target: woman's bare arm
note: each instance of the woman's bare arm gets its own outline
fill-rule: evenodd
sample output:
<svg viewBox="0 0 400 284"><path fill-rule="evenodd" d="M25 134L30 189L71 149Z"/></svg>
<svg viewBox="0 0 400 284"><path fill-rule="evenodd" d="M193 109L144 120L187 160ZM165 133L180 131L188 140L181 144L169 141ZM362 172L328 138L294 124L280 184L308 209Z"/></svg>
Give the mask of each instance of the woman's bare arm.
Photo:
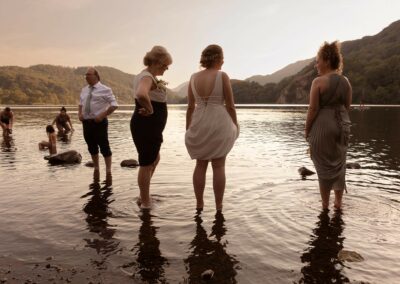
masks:
<svg viewBox="0 0 400 284"><path fill-rule="evenodd" d="M188 89L188 95L187 97L188 101L188 105L186 115L186 130L188 129L191 123L192 115L194 111L195 107L195 100L191 86L190 82L191 82L192 78L189 82Z"/></svg>
<svg viewBox="0 0 400 284"><path fill-rule="evenodd" d="M233 93L231 85L230 80L227 74L223 72L222 74L223 86L223 91L225 102L225 106L234 124L238 127L237 117L236 112L234 101Z"/></svg>
<svg viewBox="0 0 400 284"><path fill-rule="evenodd" d="M148 76L141 78L136 94L136 98L141 106L143 107L139 111L139 113L146 116L150 115L153 113L153 109L149 95L153 82L152 78Z"/></svg>
<svg viewBox="0 0 400 284"><path fill-rule="evenodd" d="M312 127L312 125L318 113L319 109L319 103L320 83L320 78L317 78L313 80L311 87L310 94L310 98L305 127L305 138L307 138Z"/></svg>

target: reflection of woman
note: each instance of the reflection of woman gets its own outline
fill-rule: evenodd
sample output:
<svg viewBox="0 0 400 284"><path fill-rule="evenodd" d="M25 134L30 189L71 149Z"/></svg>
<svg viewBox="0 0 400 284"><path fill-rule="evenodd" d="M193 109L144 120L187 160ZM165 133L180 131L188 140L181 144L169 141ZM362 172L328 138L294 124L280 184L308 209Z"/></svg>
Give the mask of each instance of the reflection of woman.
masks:
<svg viewBox="0 0 400 284"><path fill-rule="evenodd" d="M203 199L207 167L210 160L213 168L213 186L215 198L216 209L221 211L223 204L223 198L225 187L225 162L227 154L230 152L238 135L238 126L231 85L228 75L220 70L223 64L223 51L221 47L217 45L209 45L202 53L200 63L205 69L192 75L188 89L188 105L186 123L185 143L188 151L192 159L196 159L196 164L193 176L193 184L197 203L196 207L201 210L204 204Z"/></svg>
<svg viewBox="0 0 400 284"><path fill-rule="evenodd" d="M206 283L237 283L235 279L236 275L236 269L238 269L238 261L226 252L226 242L220 242L226 232L224 224L225 219L222 213L218 211L215 216L215 220L212 229L211 236L215 236L215 239L209 239L205 230L202 225L202 219L199 214L195 216L196 226L196 234L191 244L191 253L185 261L187 271L189 275L189 283L203 283L202 277L202 273L207 270L212 270L214 273L212 278Z"/></svg>
<svg viewBox="0 0 400 284"><path fill-rule="evenodd" d="M52 125L56 124L57 130L58 128L59 133L65 133L71 131L69 130L73 130L72 124L69 116L65 107L60 108L60 112L56 117L52 123Z"/></svg>
<svg viewBox="0 0 400 284"><path fill-rule="evenodd" d="M335 195L335 208L341 208L343 192L345 188L346 157L350 127L350 122L348 113L352 98L352 88L347 78L341 75L342 65L342 57L338 41L330 44L325 42L318 52L316 59L316 67L319 75L312 83L310 94L310 102L307 117L305 131L305 136L310 145L311 157L315 166L318 175L320 192L322 200L322 208L329 208L329 202L330 190L334 189Z"/></svg>
<svg viewBox="0 0 400 284"><path fill-rule="evenodd" d="M142 208L150 208L151 204L150 197L150 182L160 158L159 152L163 138L162 133L165 127L167 118L166 89L162 82L157 80L156 76L163 75L172 62L172 58L165 48L160 46L155 46L144 58L144 64L147 68L134 77L133 89L136 107L131 120L131 132L139 157L138 183L140 191L140 200Z"/></svg>
<svg viewBox="0 0 400 284"><path fill-rule="evenodd" d="M338 253L343 247L343 243L344 237L341 236L344 224L340 211L336 211L331 219L328 214L328 210L323 210L319 216L319 221L317 222L317 226L313 231L312 239L309 243L310 247L305 251L301 257L301 261L306 264L301 270L303 275L299 283L346 283L350 280L342 274L343 263L337 258Z"/></svg>
<svg viewBox="0 0 400 284"><path fill-rule="evenodd" d="M108 186L101 188L99 182L94 182L89 187L89 192L82 196L81 198L89 197L87 202L84 206L83 210L87 215L86 220L89 232L97 233L100 238L94 239L95 238L85 239L87 246L96 250L98 254L105 255L104 259L98 263L102 265L108 256L117 252L119 244L113 237L116 230L108 225L108 218L112 216L109 206L114 200L109 200L113 193L112 192L112 188Z"/></svg>
<svg viewBox="0 0 400 284"><path fill-rule="evenodd" d="M139 240L135 247L137 250L137 261L132 262L123 266L123 268L134 267L136 268L132 275L138 275L147 283L166 283L165 276L164 265L168 264L167 259L163 257L159 248L160 242L156 236L157 228L153 225L152 216L149 210L143 210L140 217L142 224L139 231Z"/></svg>

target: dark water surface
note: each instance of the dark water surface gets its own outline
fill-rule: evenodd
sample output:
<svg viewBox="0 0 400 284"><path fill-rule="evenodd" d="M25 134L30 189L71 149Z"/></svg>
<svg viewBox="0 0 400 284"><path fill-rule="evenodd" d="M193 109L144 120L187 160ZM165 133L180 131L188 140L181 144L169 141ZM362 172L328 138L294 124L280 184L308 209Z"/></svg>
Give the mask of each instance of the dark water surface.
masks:
<svg viewBox="0 0 400 284"><path fill-rule="evenodd" d="M215 273L211 283L400 283L400 241L400 107L376 107L364 111L352 110L353 127L348 161L360 163L362 168L347 170L348 192L344 197L344 208L341 214L332 211L325 213L320 211L320 199L315 175L303 181L298 175L297 168L303 166L314 169L306 151L303 132L306 109L293 107L279 108L244 108L237 110L242 132L227 160L227 183L223 214L215 214L213 200L211 168L208 174L205 195L205 211L197 216L191 179L194 162L190 160L184 145L185 108L171 105L161 153L161 161L154 177L151 190L155 208L149 213L140 212L136 204L138 189L136 179L137 169L120 168L120 160L137 157L129 130L130 110L123 108L110 117L109 126L110 141L113 152L113 186L107 186L103 183L93 183L92 170L83 165L90 160L82 135L82 128L77 119L76 109L69 111L76 129L68 141L58 141L58 151L76 149L82 154L83 164L70 166L51 166L42 158L48 153L37 150L37 143L46 138L45 127L56 115L58 109L14 109L16 119L12 141L1 139L0 158L0 256L3 261L0 273L3 278L5 262L18 262L34 275L34 265L47 263L76 269L69 280L77 284L79 274L96 273L100 283L202 283L201 272L211 268ZM365 259L361 262L341 262L336 255L342 249L358 252ZM104 181L104 167L102 163L102 177Z"/></svg>

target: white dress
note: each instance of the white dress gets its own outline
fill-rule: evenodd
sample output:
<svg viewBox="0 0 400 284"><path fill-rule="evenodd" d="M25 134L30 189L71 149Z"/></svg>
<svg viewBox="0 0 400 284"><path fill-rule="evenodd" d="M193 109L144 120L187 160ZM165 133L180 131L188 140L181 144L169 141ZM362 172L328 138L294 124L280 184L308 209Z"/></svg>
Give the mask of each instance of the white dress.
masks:
<svg viewBox="0 0 400 284"><path fill-rule="evenodd" d="M192 118L191 123L185 134L185 143L191 159L208 160L224 157L230 152L239 134L238 129L226 109L224 101L222 78L222 72L218 71L214 87L209 98L204 98L200 97L197 92L194 85L194 79L197 74L193 75L190 81L192 91L195 97L196 105Z"/></svg>

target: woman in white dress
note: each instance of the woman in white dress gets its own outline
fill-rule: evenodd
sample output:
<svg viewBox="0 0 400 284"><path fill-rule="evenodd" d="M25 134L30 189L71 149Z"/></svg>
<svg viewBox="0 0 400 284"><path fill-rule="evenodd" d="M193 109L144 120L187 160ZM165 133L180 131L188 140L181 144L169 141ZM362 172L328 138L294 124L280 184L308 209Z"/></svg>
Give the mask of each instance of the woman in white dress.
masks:
<svg viewBox="0 0 400 284"><path fill-rule="evenodd" d="M231 85L228 75L220 70L223 64L223 52L221 47L217 45L209 45L202 53L200 62L201 66L205 69L192 75L190 81L188 88L188 105L186 119L186 126L185 143L191 159L196 159L196 164L193 176L193 182L194 190L197 202L196 208L201 211L204 205L203 199L206 177L206 173L209 161L211 161L213 172L213 185L216 207L217 211L222 209L223 198L225 187L225 160L228 153L230 152L239 133L239 127L237 122L236 113Z"/></svg>

